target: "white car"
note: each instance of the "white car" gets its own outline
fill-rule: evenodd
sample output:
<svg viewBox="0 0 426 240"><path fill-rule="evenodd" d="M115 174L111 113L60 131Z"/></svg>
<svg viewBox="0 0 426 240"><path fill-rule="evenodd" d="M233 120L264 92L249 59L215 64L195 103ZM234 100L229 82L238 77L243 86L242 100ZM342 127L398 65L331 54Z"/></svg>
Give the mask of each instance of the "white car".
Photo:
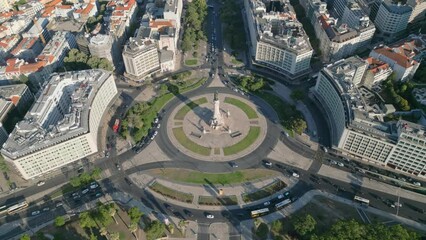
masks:
<svg viewBox="0 0 426 240"><path fill-rule="evenodd" d="M413 184L419 187L421 187L422 186L420 182L414 182Z"/></svg>
<svg viewBox="0 0 426 240"><path fill-rule="evenodd" d="M293 172L292 175L294 177L299 178L299 174L295 172Z"/></svg>
<svg viewBox="0 0 426 240"><path fill-rule="evenodd" d="M334 165L337 165L338 164L337 161L331 160L330 163Z"/></svg>
<svg viewBox="0 0 426 240"><path fill-rule="evenodd" d="M57 208L64 205L63 204L62 202L58 202L56 205Z"/></svg>
<svg viewBox="0 0 426 240"><path fill-rule="evenodd" d="M264 202L264 206L266 206L270 205L270 201L266 201L268 202Z"/></svg>
<svg viewBox="0 0 426 240"><path fill-rule="evenodd" d="M205 216L209 219L214 219L214 215L210 214L209 214Z"/></svg>
<svg viewBox="0 0 426 240"><path fill-rule="evenodd" d="M30 214L33 216L36 216L40 214L40 211L34 211Z"/></svg>
<svg viewBox="0 0 426 240"><path fill-rule="evenodd" d="M90 185L90 189L94 189L98 187L98 184L97 183L93 183Z"/></svg>
<svg viewBox="0 0 426 240"><path fill-rule="evenodd" d="M154 121L155 124L157 124L159 120L158 118L155 118Z"/></svg>
<svg viewBox="0 0 426 240"><path fill-rule="evenodd" d="M88 193L89 189L83 189L82 192L82 194L84 194Z"/></svg>
<svg viewBox="0 0 426 240"><path fill-rule="evenodd" d="M344 167L344 164L340 162L338 162L337 165L341 167Z"/></svg>
<svg viewBox="0 0 426 240"><path fill-rule="evenodd" d="M402 204L401 203L395 202L394 205L400 208L402 207Z"/></svg>
<svg viewBox="0 0 426 240"><path fill-rule="evenodd" d="M48 207L44 207L46 208L43 208L44 213L45 212L50 210L50 208Z"/></svg>
<svg viewBox="0 0 426 240"><path fill-rule="evenodd" d="M37 186L41 186L45 184L45 182L43 181L41 181L37 183Z"/></svg>
<svg viewBox="0 0 426 240"><path fill-rule="evenodd" d="M280 196L279 194L277 198L279 199L283 199L284 197L283 193L282 195L281 193Z"/></svg>

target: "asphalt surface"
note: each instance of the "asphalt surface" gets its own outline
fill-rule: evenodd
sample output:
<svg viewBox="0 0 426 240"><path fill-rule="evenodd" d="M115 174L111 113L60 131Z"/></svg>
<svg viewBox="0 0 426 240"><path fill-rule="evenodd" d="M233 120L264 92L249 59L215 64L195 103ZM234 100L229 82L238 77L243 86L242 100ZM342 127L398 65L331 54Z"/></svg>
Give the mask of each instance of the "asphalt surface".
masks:
<svg viewBox="0 0 426 240"><path fill-rule="evenodd" d="M127 175L152 169L161 168L182 168L208 172L228 172L234 170L229 164L201 161L182 154L173 146L165 133L165 128L161 128L155 140L163 151L175 161L167 162L158 162L139 165L125 171L116 169L115 163L120 163L132 158L136 154L130 150L118 156L113 151L110 158L99 159L92 163L88 163L83 167L87 172L96 167L112 170L112 176L100 182L103 194L121 191L131 194L135 199L139 199L147 206L160 213L198 221L199 225L198 239L208 239L208 226L213 222L226 221L230 226L232 238L237 239L239 232L239 222L250 217L248 211L264 207L262 202L248 209L241 209L207 212L197 209L188 209L170 204L160 198L156 198L146 190L140 188L134 184L130 185L124 180ZM291 197L299 197L311 189L320 189L350 199L357 195L370 199L370 205L385 211L396 213L396 209L389 207L389 202L397 202L397 193L387 194L372 190L359 187L355 182L351 183L342 182L317 175L319 169L329 156L320 150L313 151L293 139L280 134L280 126L276 125L277 116L270 106L260 99L250 95L249 99L255 103L267 118L268 136L257 150L245 157L235 160L240 169L254 168L267 168L261 162L278 140L283 141L292 151L314 160L310 168L306 171L270 160L274 164L270 169L277 171L288 177L296 170L300 176L300 180L291 190ZM82 206L86 202L97 198L92 195L83 196L77 201L73 200L71 193L51 201L47 196L43 199L46 203L42 205L34 205L19 213L11 216L5 215L0 215L0 224L29 216L27 226L17 226L15 230L0 238L5 239L20 233L29 227L33 227L53 219L56 216L65 214L65 207L56 207L57 202L61 202L71 208ZM218 66L224 66L223 55L223 43L220 20L218 16L219 6L216 1L209 1L209 5L213 5L213 9L209 8L207 20L211 25L207 28L209 43L210 61L197 68L210 68L213 74L217 72L221 75L227 71ZM39 192L53 188L67 181L78 174L76 171L64 171L63 174L51 178L42 186L32 186L8 196L0 198L0 206L13 204ZM173 108L181 102L196 95L213 93L217 90L222 93L237 94L229 88L201 88L179 96L167 104L162 115L164 121L166 121ZM424 204L408 199L400 198L403 207L399 209L399 215L419 222L426 223L426 214L420 213L418 209L425 209ZM327 145L328 133L323 119L314 105L307 102L307 107L311 111L318 128L318 135L322 144ZM123 93L122 97L127 105L131 104L140 90L121 82L117 85L121 88L134 89L129 93ZM283 82L273 74L263 72L262 75ZM207 219L205 214L213 214L215 219ZM187 71L193 68L184 67L177 72ZM40 214L36 216L31 216L32 212L39 210ZM273 199L270 207L279 200ZM120 110L114 117L120 116ZM209 78L207 86L213 79ZM43 211L46 207L50 210ZM310 84L306 84L307 89ZM351 169L342 169L348 171Z"/></svg>

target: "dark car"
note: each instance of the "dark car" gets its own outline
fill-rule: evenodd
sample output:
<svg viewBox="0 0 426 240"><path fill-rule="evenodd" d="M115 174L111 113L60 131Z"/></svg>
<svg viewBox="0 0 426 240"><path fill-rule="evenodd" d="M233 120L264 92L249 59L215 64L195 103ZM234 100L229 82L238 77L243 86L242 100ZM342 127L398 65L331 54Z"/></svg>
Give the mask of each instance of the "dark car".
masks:
<svg viewBox="0 0 426 240"><path fill-rule="evenodd" d="M130 186L133 184L128 178L124 178L125 182Z"/></svg>
<svg viewBox="0 0 426 240"><path fill-rule="evenodd" d="M183 211L185 215L187 215L189 217L193 217L193 216L192 212L186 209L183 210Z"/></svg>
<svg viewBox="0 0 426 240"><path fill-rule="evenodd" d="M230 163L229 161L229 165L233 168L238 168L238 165L236 163L231 161Z"/></svg>

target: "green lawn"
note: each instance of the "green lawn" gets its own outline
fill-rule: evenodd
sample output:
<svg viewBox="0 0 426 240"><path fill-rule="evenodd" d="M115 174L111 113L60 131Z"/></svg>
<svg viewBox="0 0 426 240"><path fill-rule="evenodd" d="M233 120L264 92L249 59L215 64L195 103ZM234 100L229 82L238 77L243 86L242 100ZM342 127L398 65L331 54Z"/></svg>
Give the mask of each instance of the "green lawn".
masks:
<svg viewBox="0 0 426 240"><path fill-rule="evenodd" d="M238 203L238 201L236 195L231 195L229 196L214 197L210 196L199 196L198 203L201 205L213 205L218 206L225 205L223 206L232 205L237 205Z"/></svg>
<svg viewBox="0 0 426 240"><path fill-rule="evenodd" d="M183 120L186 114L191 110L199 106L200 105L207 103L207 99L205 97L192 101L188 102L187 104L180 109L179 110L176 114L174 118L176 120Z"/></svg>
<svg viewBox="0 0 426 240"><path fill-rule="evenodd" d="M256 126L250 126L250 128L248 134L242 140L235 144L228 147L223 148L224 154L226 156L238 153L249 147L250 145L254 143L259 136L260 132L260 127Z"/></svg>
<svg viewBox="0 0 426 240"><path fill-rule="evenodd" d="M197 59L187 59L189 60L185 60L185 65L191 66L192 65L196 65L198 63Z"/></svg>
<svg viewBox="0 0 426 240"><path fill-rule="evenodd" d="M188 203L192 203L193 201L193 195L190 193L186 193L177 191L173 189L167 187L157 182L155 182L149 186L149 188L158 193L162 195L179 201Z"/></svg>
<svg viewBox="0 0 426 240"><path fill-rule="evenodd" d="M224 173L206 173L202 172L183 169L171 168L167 168L165 169L155 169L149 170L149 173L171 181L187 183L196 184L236 184L250 181L267 177L272 177L277 175L277 172L266 169L247 169L234 172Z"/></svg>
<svg viewBox="0 0 426 240"><path fill-rule="evenodd" d="M178 127L172 129L175 137L180 144L189 150L195 153L205 156L209 156L211 152L211 150L210 148L199 145L187 137L183 130L183 127Z"/></svg>
<svg viewBox="0 0 426 240"><path fill-rule="evenodd" d="M224 102L235 106L241 109L247 116L250 119L258 118L258 116L255 110L251 107L245 103L239 100L234 98L226 97L224 101Z"/></svg>
<svg viewBox="0 0 426 240"><path fill-rule="evenodd" d="M276 192L281 190L287 186L285 183L280 180L277 181L254 192L250 193L247 194L247 193L242 194L242 198L244 202L251 202L255 201L268 197Z"/></svg>

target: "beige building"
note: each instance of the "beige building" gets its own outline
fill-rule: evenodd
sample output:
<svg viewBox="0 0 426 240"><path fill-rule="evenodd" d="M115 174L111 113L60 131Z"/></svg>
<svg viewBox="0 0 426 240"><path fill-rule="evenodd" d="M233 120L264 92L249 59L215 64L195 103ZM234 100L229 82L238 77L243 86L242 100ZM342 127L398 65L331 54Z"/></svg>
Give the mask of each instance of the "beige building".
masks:
<svg viewBox="0 0 426 240"><path fill-rule="evenodd" d="M72 72L68 72L52 75L42 93L21 122L19 122L4 145L1 152L6 161L15 167L24 179L31 179L50 172L72 162L98 152L98 130L102 122L102 117L107 110L111 102L118 93L112 73L97 69Z"/></svg>
<svg viewBox="0 0 426 240"><path fill-rule="evenodd" d="M158 50L157 41L149 37L151 29L141 26L135 38L130 38L123 51L123 59L126 71L125 75L132 80L140 82L150 75L160 71L160 58Z"/></svg>
<svg viewBox="0 0 426 240"><path fill-rule="evenodd" d="M0 13L10 11L8 10L12 9L13 3L14 3L13 1L5 0L0 0Z"/></svg>

